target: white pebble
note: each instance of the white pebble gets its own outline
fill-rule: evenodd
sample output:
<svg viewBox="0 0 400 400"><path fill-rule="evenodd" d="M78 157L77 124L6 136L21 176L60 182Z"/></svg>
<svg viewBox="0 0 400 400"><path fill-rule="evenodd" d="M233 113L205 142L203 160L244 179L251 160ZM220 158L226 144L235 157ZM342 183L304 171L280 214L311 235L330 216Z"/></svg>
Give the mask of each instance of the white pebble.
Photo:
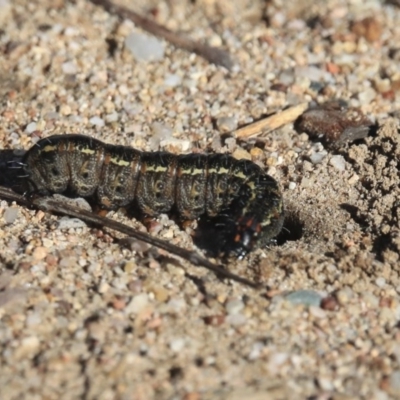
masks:
<svg viewBox="0 0 400 400"><path fill-rule="evenodd" d="M311 306L309 309L310 315L315 316L313 317L319 318L321 319L326 318L326 311L319 307Z"/></svg>
<svg viewBox="0 0 400 400"><path fill-rule="evenodd" d="M59 220L58 225L58 227L57 228L61 230L64 229L72 229L81 228L86 226L85 222L77 218L63 217Z"/></svg>
<svg viewBox="0 0 400 400"><path fill-rule="evenodd" d="M269 362L270 366L273 367L277 368L284 364L288 359L289 358L289 354L284 352L276 352L278 353L273 353L270 355Z"/></svg>
<svg viewBox="0 0 400 400"><path fill-rule="evenodd" d="M40 342L37 336L30 336L22 339L20 345L16 348L15 353L15 357L17 360L26 358L27 357L35 353L40 345Z"/></svg>
<svg viewBox="0 0 400 400"><path fill-rule="evenodd" d="M131 52L136 60L141 61L156 61L160 60L164 58L164 46L163 42L156 38L137 32L133 32L125 38L125 45L127 49Z"/></svg>
<svg viewBox="0 0 400 400"><path fill-rule="evenodd" d="M225 308L228 314L233 315L239 314L243 309L244 308L244 304L242 300L238 299L234 299L227 302Z"/></svg>
<svg viewBox="0 0 400 400"><path fill-rule="evenodd" d="M363 91L358 94L358 98L360 102L361 105L365 105L371 103L375 98L377 94L373 88L369 88L364 91Z"/></svg>
<svg viewBox="0 0 400 400"><path fill-rule="evenodd" d="M15 207L10 207L5 210L3 217L6 224L11 224L17 219L18 215L18 209Z"/></svg>
<svg viewBox="0 0 400 400"><path fill-rule="evenodd" d="M247 322L247 318L245 315L241 314L231 314L226 317L225 322L230 325L235 327L245 325Z"/></svg>
<svg viewBox="0 0 400 400"><path fill-rule="evenodd" d="M325 151L321 152L314 153L310 156L310 160L313 164L317 164L321 163L324 158L326 157L327 153L328 152Z"/></svg>
<svg viewBox="0 0 400 400"><path fill-rule="evenodd" d="M129 314L129 313L133 313L136 314L143 310L147 305L149 301L148 294L146 293L142 293L133 297L132 299L125 309L125 312Z"/></svg>
<svg viewBox="0 0 400 400"><path fill-rule="evenodd" d="M3 13L4 11L4 10L10 6L10 1L8 0L0 0L0 9Z"/></svg>
<svg viewBox="0 0 400 400"><path fill-rule="evenodd" d="M375 281L376 285L382 288L383 287L386 285L386 281L385 278L381 277L378 277Z"/></svg>
<svg viewBox="0 0 400 400"><path fill-rule="evenodd" d="M294 182L289 182L288 189L290 190L294 190L296 188L297 184Z"/></svg>
<svg viewBox="0 0 400 400"><path fill-rule="evenodd" d="M318 379L319 386L324 390L327 391L331 391L335 388L334 387L332 380L328 378L322 377Z"/></svg>
<svg viewBox="0 0 400 400"><path fill-rule="evenodd" d="M102 127L106 124L105 123L103 119L97 116L90 118L89 123L95 126Z"/></svg>
<svg viewBox="0 0 400 400"><path fill-rule="evenodd" d="M258 341L254 343L248 357L249 360L254 360L259 358L264 347L265 347L263 343Z"/></svg>
<svg viewBox="0 0 400 400"><path fill-rule="evenodd" d="M332 156L329 162L329 164L339 171L344 171L345 169L345 160L343 156L339 155L334 155L336 156Z"/></svg>
<svg viewBox="0 0 400 400"><path fill-rule="evenodd" d="M224 133L229 132L231 132L237 129L237 121L235 117L221 117L216 120L216 124L219 131Z"/></svg>
<svg viewBox="0 0 400 400"><path fill-rule="evenodd" d="M34 132L37 128L37 124L36 122L32 122L28 124L25 130L28 134L30 134Z"/></svg>
<svg viewBox="0 0 400 400"><path fill-rule="evenodd" d="M400 391L400 371L398 370L394 370L396 371L393 371L389 378L390 386L393 392L394 392L399 395Z"/></svg>
<svg viewBox="0 0 400 400"><path fill-rule="evenodd" d="M281 83L285 85L291 85L294 81L294 70L292 69L287 69L285 70L284 70L280 73L278 78L280 82Z"/></svg>
<svg viewBox="0 0 400 400"><path fill-rule="evenodd" d="M102 294L106 293L110 288L110 286L107 282L103 281L103 283L102 281L99 287L98 292Z"/></svg>
<svg viewBox="0 0 400 400"><path fill-rule="evenodd" d="M77 73L77 67L75 63L71 61L70 61L62 64L62 69L63 73L69 75L73 75Z"/></svg>
<svg viewBox="0 0 400 400"><path fill-rule="evenodd" d="M27 316L26 321L26 325L29 327L33 326L38 325L40 324L42 320L41 319L40 313L35 312Z"/></svg>
<svg viewBox="0 0 400 400"><path fill-rule="evenodd" d="M171 298L168 303L168 307L170 308L177 313L183 312L186 309L187 305L184 299L180 298Z"/></svg>
<svg viewBox="0 0 400 400"><path fill-rule="evenodd" d="M117 112L113 112L113 113L108 114L105 118L108 123L114 122L118 121L118 114Z"/></svg>
<svg viewBox="0 0 400 400"><path fill-rule="evenodd" d="M182 81L182 79L179 75L173 74L168 74L165 76L164 83L165 85L171 87L175 87L180 85Z"/></svg>
<svg viewBox="0 0 400 400"><path fill-rule="evenodd" d="M183 338L175 338L170 341L169 345L172 351L176 353L180 352L184 347L185 345L185 339Z"/></svg>

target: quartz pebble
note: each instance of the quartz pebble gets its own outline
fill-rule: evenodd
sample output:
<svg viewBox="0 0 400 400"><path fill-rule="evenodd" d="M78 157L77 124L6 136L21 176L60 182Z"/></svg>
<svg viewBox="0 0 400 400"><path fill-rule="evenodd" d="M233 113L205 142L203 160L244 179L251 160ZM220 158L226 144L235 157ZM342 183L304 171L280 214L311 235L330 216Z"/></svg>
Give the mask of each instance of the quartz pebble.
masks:
<svg viewBox="0 0 400 400"><path fill-rule="evenodd" d="M3 218L6 224L12 224L18 217L18 208L14 207L10 207L6 209L3 215Z"/></svg>
<svg viewBox="0 0 400 400"><path fill-rule="evenodd" d="M170 347L173 352L178 353L184 348L185 344L185 339L183 338L175 338L170 341Z"/></svg>
<svg viewBox="0 0 400 400"><path fill-rule="evenodd" d="M229 301L228 301L225 306L227 313L231 315L239 314L243 309L244 308L244 304L242 300L238 299L233 299Z"/></svg>
<svg viewBox="0 0 400 400"><path fill-rule="evenodd" d="M97 116L90 118L89 122L91 123L89 124L99 127L103 127L105 124L104 120L101 118Z"/></svg>
<svg viewBox="0 0 400 400"><path fill-rule="evenodd" d="M389 379L390 385L390 389L392 392L392 394L395 394L400 395L400 370L396 370L392 372Z"/></svg>
<svg viewBox="0 0 400 400"><path fill-rule="evenodd" d="M148 35L137 32L132 32L126 37L125 41L125 45L127 49L131 52L137 61L142 61L146 62L151 61L158 61L164 58L164 46L163 42L156 38Z"/></svg>
<svg viewBox="0 0 400 400"><path fill-rule="evenodd" d="M33 133L37 128L37 124L36 122L32 122L30 123L26 126L25 131L29 134Z"/></svg>
<svg viewBox="0 0 400 400"><path fill-rule="evenodd" d="M216 122L218 129L221 133L224 133L231 132L237 129L237 122L235 118L233 117L219 117L221 118L217 118Z"/></svg>
<svg viewBox="0 0 400 400"><path fill-rule="evenodd" d="M181 84L182 80L182 79L179 75L175 74L168 74L165 76L164 83L165 85L171 87L175 87Z"/></svg>
<svg viewBox="0 0 400 400"><path fill-rule="evenodd" d="M327 151L323 151L321 152L313 153L310 157L310 161L314 164L318 164L322 162L322 161L326 156L328 154Z"/></svg>
<svg viewBox="0 0 400 400"><path fill-rule="evenodd" d="M297 290L299 291L294 291L289 293L284 296L286 300L287 300L293 304L302 304L308 306L312 306L319 307L323 296L316 292L311 290Z"/></svg>
<svg viewBox="0 0 400 400"><path fill-rule="evenodd" d="M148 305L149 301L148 294L146 293L140 293L133 297L132 299L125 309L126 314L127 313L132 313L137 314L139 313Z"/></svg>
<svg viewBox="0 0 400 400"><path fill-rule="evenodd" d="M75 63L71 61L70 62L66 62L62 64L62 70L64 74L72 75L77 73L77 67Z"/></svg>
<svg viewBox="0 0 400 400"><path fill-rule="evenodd" d="M85 222L77 218L67 217L61 217L58 222L57 227L57 228L61 230L64 229L75 229L79 228L86 227L86 226Z"/></svg>
<svg viewBox="0 0 400 400"><path fill-rule="evenodd" d="M333 155L329 161L329 164L339 171L344 171L346 167L346 163L344 157L340 155L335 155L334 157Z"/></svg>

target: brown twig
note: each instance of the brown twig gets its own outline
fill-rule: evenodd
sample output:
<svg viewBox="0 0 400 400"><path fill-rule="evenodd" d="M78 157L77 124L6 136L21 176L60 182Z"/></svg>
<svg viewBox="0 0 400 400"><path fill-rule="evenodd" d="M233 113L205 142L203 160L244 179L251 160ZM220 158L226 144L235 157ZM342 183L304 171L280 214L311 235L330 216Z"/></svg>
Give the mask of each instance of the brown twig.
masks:
<svg viewBox="0 0 400 400"><path fill-rule="evenodd" d="M116 15L121 18L129 19L135 23L136 25L154 35L162 38L168 41L177 47L190 52L193 52L210 62L224 67L231 71L234 64L228 52L218 48L199 43L199 42L186 38L179 34L171 31L149 19L144 17L125 7L115 4L111 1L107 0L89 0L95 4L101 6L108 12Z"/></svg>
<svg viewBox="0 0 400 400"><path fill-rule="evenodd" d="M284 125L295 121L308 107L308 103L302 103L279 112L279 113L269 116L259 121L253 123L237 130L233 132L233 137L240 139L246 139L263 134L270 132Z"/></svg>
<svg viewBox="0 0 400 400"><path fill-rule="evenodd" d="M0 198L10 201L15 201L26 206L31 206L47 212L60 214L78 218L86 222L97 226L106 227L122 233L151 245L165 250L172 254L174 254L187 260L196 266L205 268L213 272L218 276L225 278L230 279L253 288L260 288L260 285L245 278L239 276L226 270L222 267L211 262L194 251L187 250L152 236L147 233L138 231L126 225L108 218L100 216L78 207L62 202L56 200L50 197L33 198L29 200L23 196L18 194L7 188L0 186Z"/></svg>

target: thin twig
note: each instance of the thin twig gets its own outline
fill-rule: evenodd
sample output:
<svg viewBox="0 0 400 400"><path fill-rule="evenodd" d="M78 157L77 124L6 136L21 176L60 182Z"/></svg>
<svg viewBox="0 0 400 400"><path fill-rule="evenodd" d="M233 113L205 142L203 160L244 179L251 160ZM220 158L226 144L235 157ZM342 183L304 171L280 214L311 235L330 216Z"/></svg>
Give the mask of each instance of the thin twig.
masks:
<svg viewBox="0 0 400 400"><path fill-rule="evenodd" d="M229 53L217 47L209 46L187 38L164 27L147 18L142 16L131 10L125 7L115 4L111 1L107 0L89 0L95 4L101 6L109 13L117 15L118 17L128 19L132 21L141 28L154 35L165 39L178 48L184 49L189 52L193 52L207 60L208 62L225 67L229 70L231 70L234 64Z"/></svg>
<svg viewBox="0 0 400 400"><path fill-rule="evenodd" d="M226 270L222 267L211 262L194 251L187 250L152 236L147 233L141 232L121 223L108 218L100 216L88 211L75 206L57 201L50 197L35 198L29 200L23 196L18 194L7 188L0 186L0 197L9 201L15 201L26 206L33 206L44 211L52 213L57 213L81 219L87 223L99 226L103 226L122 233L141 241L165 250L189 261L194 265L199 267L203 267L213 272L218 276L233 280L253 288L260 288L260 285L245 278L239 276Z"/></svg>
<svg viewBox="0 0 400 400"><path fill-rule="evenodd" d="M240 139L245 139L249 138L270 132L282 126L295 121L308 107L308 103L302 103L279 112L279 113L269 116L259 121L253 123L237 130L233 132L233 137Z"/></svg>

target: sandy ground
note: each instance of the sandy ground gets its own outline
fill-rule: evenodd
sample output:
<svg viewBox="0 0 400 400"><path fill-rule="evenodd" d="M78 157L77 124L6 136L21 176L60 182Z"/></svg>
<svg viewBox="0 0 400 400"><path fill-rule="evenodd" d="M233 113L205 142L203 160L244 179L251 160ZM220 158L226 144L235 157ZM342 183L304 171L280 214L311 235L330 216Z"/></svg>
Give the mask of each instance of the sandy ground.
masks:
<svg viewBox="0 0 400 400"><path fill-rule="evenodd" d="M218 151L254 160L280 182L287 210L286 228L277 245L256 250L243 260L230 262L226 269L265 284L266 289L259 292L234 282L219 280L211 273L143 245L123 246L112 232L95 230L85 224L0 201L0 399L251 399L400 399L399 264L400 242L399 166L400 140L397 117L400 98L400 8L377 0L301 1L297 2L242 0L231 3L211 0L181 1L124 2L127 6L193 38L229 50L237 65L231 72L158 40L159 52L153 60L138 60L129 47L130 34L145 34L128 21L123 21L86 1L0 1L0 149L28 149L38 138L61 133L84 133L108 142L132 146L142 150L166 150L176 153ZM376 126L368 138L337 148L322 144L289 125L253 140L239 141L226 133L285 107L308 101L320 103L334 99L344 100L350 107L359 107ZM193 246L191 237L163 215L158 236L188 249ZM132 226L141 225L120 212L110 216Z"/></svg>

